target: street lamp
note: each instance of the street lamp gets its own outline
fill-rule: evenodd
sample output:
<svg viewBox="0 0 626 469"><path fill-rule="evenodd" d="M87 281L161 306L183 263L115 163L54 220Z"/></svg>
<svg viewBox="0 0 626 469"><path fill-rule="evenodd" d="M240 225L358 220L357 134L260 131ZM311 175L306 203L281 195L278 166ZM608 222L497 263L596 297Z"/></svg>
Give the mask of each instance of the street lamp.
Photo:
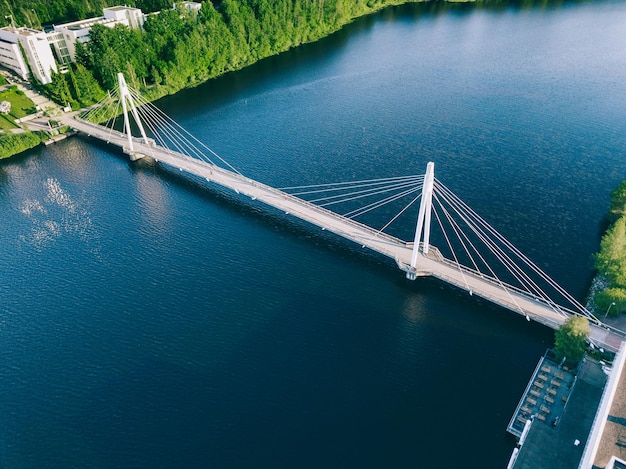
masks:
<svg viewBox="0 0 626 469"><path fill-rule="evenodd" d="M616 303L615 302L611 302L611 303L607 309L606 313L605 314L605 318L606 318L612 306L615 306Z"/></svg>

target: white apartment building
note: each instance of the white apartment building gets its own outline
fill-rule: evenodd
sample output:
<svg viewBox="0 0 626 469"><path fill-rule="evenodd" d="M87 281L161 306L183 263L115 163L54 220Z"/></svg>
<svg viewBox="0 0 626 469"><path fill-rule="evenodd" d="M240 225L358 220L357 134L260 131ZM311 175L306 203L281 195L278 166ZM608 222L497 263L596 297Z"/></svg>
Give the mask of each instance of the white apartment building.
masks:
<svg viewBox="0 0 626 469"><path fill-rule="evenodd" d="M0 64L13 71L24 80L28 80L28 69L18 44L10 42L0 39Z"/></svg>
<svg viewBox="0 0 626 469"><path fill-rule="evenodd" d="M88 43L90 29L96 24L101 24L108 27L113 27L117 24L123 24L131 28L139 28L143 26L144 20L144 15L140 9L123 6L116 6L102 9L104 16L54 26L54 30L47 34L48 40L59 62L65 64L76 61L76 43Z"/></svg>
<svg viewBox="0 0 626 469"><path fill-rule="evenodd" d="M76 44L88 42L90 29L96 24L102 24L108 27L113 27L117 24L122 24L131 28L141 28L144 23L144 15L140 9L123 6L117 6L103 9L104 16L54 26L53 30L47 33L24 27L16 28L12 26L0 28L0 65L12 70L23 79L27 81L29 74L28 65L33 74L42 84L50 84L52 71L57 72L57 62L60 66L61 71L67 70L67 64L75 62L76 54Z"/></svg>
<svg viewBox="0 0 626 469"><path fill-rule="evenodd" d="M145 17L140 9L124 6L113 6L115 7L104 8L103 10L104 18L109 19L113 19L128 26L128 27L137 29L143 27Z"/></svg>
<svg viewBox="0 0 626 469"><path fill-rule="evenodd" d="M198 13L201 8L202 4L198 2L188 1L183 1L182 3L183 7L188 11L186 12L191 12ZM174 7L176 7L176 4L174 4Z"/></svg>
<svg viewBox="0 0 626 469"><path fill-rule="evenodd" d="M51 73L57 71L56 64L45 33L44 32L24 27L17 28L10 26L0 28L0 64L14 71L24 79L28 79L29 72L24 59L23 52L34 76L43 84L47 84L51 82ZM20 51L20 44L22 48Z"/></svg>
<svg viewBox="0 0 626 469"><path fill-rule="evenodd" d="M46 34L48 42L57 62L66 68L67 64L72 62L72 57L69 51L68 47L63 31L52 30Z"/></svg>

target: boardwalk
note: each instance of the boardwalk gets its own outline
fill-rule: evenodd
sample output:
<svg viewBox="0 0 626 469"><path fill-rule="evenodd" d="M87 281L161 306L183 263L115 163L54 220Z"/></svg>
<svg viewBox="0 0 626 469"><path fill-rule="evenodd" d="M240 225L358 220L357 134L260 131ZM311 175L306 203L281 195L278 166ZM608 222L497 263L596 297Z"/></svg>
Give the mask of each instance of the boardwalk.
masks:
<svg viewBox="0 0 626 469"><path fill-rule="evenodd" d="M145 155L171 167L190 173L259 201L361 245L395 260L400 269L411 272L417 276L432 276L517 313L555 329L567 319L568 315L558 311L543 300L497 280L456 264L446 259L432 245L427 256L419 252L415 271L410 268L413 244L377 231L372 228L269 186L241 175L167 149L133 138L134 154L131 158ZM63 123L76 130L122 148L127 153L128 138L125 134L67 116L62 119ZM590 338L595 344L609 350L617 351L624 335L593 324Z"/></svg>

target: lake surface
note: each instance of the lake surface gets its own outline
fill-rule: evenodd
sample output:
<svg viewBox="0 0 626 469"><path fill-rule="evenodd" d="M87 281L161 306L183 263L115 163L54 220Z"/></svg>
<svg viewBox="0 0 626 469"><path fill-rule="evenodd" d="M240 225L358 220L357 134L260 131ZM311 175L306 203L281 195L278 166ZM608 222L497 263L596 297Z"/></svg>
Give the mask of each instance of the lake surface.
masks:
<svg viewBox="0 0 626 469"><path fill-rule="evenodd" d="M393 262L253 202L147 162L131 163L113 149L85 138L74 138L0 163L0 276L0 466L7 468L74 467L284 467L505 468L514 443L504 430L538 358L552 342L551 331L430 279L406 280ZM331 37L160 101L158 105L242 172L276 187L423 173L427 162L434 160L436 176L576 297L583 301L592 275L590 256L597 249L611 190L626 176L626 28L626 1L575 2L544 9L411 6L391 9L357 21ZM411 240L411 221L396 228Z"/></svg>

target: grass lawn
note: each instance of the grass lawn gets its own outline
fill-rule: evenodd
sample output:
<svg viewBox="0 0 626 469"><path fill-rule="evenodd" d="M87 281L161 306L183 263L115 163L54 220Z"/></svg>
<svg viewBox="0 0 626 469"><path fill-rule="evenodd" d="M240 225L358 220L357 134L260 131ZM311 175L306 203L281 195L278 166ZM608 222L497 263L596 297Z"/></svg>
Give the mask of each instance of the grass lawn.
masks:
<svg viewBox="0 0 626 469"><path fill-rule="evenodd" d="M18 119L36 112L35 104L20 91L14 85L7 90L0 92L0 101L9 101L11 104L11 110L8 118Z"/></svg>
<svg viewBox="0 0 626 469"><path fill-rule="evenodd" d="M11 117L3 114L0 114L0 130L11 129L18 128L18 126L16 125Z"/></svg>

